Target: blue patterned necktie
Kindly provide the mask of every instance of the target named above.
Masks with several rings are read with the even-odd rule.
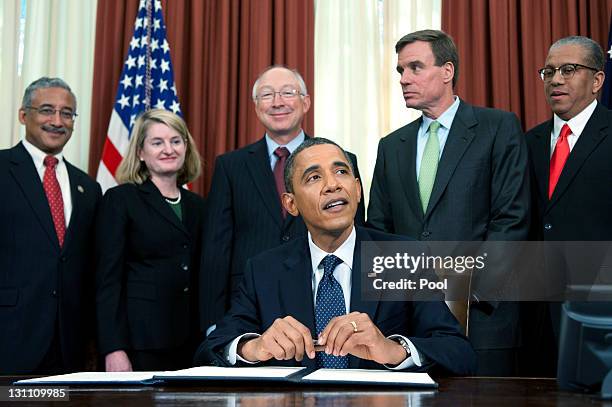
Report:
[[[316,296],[315,316],[316,324],[316,331],[319,336],[332,318],[346,314],[346,307],[342,288],[337,280],[333,277],[333,271],[343,261],[333,255],[327,255],[321,262],[325,273],[319,283]],[[317,352],[316,357],[317,367],[322,368],[348,368],[348,357],[338,357],[321,352]]]

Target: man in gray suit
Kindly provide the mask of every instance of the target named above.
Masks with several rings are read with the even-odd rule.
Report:
[[[380,140],[368,211],[368,223],[373,227],[392,233],[406,235],[420,240],[443,241],[525,240],[528,232],[529,194],[526,146],[518,120],[514,114],[498,110],[472,106],[453,94],[453,89],[458,77],[459,63],[456,48],[451,38],[442,31],[426,30],[407,34],[396,43],[398,58],[397,69],[401,76],[400,82],[407,107],[421,110],[423,116]],[[473,291],[469,325],[469,336],[479,357],[478,375],[512,375],[516,373],[517,352],[520,342],[518,307],[515,303],[478,301],[477,292]]]

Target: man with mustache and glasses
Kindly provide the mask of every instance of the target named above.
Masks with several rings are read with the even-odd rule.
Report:
[[[281,207],[280,197],[284,190],[282,175],[287,157],[307,138],[301,126],[304,116],[310,109],[311,101],[303,79],[297,71],[281,66],[270,66],[263,71],[253,85],[252,96],[256,113],[267,132],[260,140],[244,147],[217,157],[211,186],[207,201],[207,209],[203,240],[201,273],[200,280],[201,318],[202,330],[209,330],[227,311],[231,294],[237,291],[248,258],[285,243],[298,236],[305,235],[306,229],[302,217],[289,214]],[[356,217],[357,223],[363,223],[365,210],[360,202]],[[350,155],[358,177],[357,161],[355,155]]]
[[[604,82],[604,53],[601,46],[590,38],[579,36],[572,36],[557,40],[550,48],[543,67],[538,72],[543,82],[544,93],[553,113],[553,118],[526,132],[530,163],[532,202],[533,207],[531,238],[535,240],[554,241],[612,241],[612,112],[596,100]],[[548,309],[542,308],[540,313],[531,312],[535,344],[531,343],[530,354],[533,370],[524,374],[555,375],[556,347],[553,332],[558,334],[560,306],[554,304]],[[571,273],[579,251],[570,249],[556,259],[548,259],[555,264],[549,268],[552,278],[547,278],[558,290],[565,291],[564,269]],[[584,278],[591,270],[582,258],[575,277],[579,274]],[[592,262],[597,263],[597,256],[592,252],[589,257]]]
[[[93,314],[92,225],[97,204],[101,196],[100,186],[86,174],[65,160],[62,151],[71,136],[76,116],[76,97],[62,79],[42,77],[26,87],[18,117],[25,128],[25,139],[12,148],[0,151],[0,187],[4,201],[0,208],[0,328],[0,374],[54,374],[84,369],[85,347],[91,333],[90,326]]]
[[[528,131],[526,137],[530,155],[533,183],[535,215],[533,219],[535,237],[545,240],[612,240],[612,136],[612,112],[597,101],[598,94],[604,83],[604,54],[601,46],[590,38],[576,36],[560,39],[551,46],[544,67],[538,71],[543,81],[545,95],[553,113],[553,118]]]

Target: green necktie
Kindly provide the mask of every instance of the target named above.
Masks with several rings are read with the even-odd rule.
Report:
[[[440,150],[438,135],[438,130],[440,126],[440,122],[432,121],[429,127],[429,135],[425,147],[421,162],[418,182],[420,195],[423,211],[425,214],[429,202],[435,179],[438,165]]]

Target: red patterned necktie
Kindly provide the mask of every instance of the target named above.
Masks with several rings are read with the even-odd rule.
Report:
[[[50,208],[53,221],[60,246],[61,248],[63,246],[66,228],[65,220],[63,199],[59,183],[56,176],[56,167],[58,163],[58,159],[50,155],[44,158],[44,162],[45,170],[43,178],[43,186]]]
[[[550,199],[557,184],[564,166],[570,153],[569,142],[568,144],[567,137],[571,134],[571,130],[567,124],[564,124],[561,130],[560,135],[556,143],[554,151],[550,161],[550,167],[549,186],[548,195]]]
[[[279,199],[281,203],[281,209],[282,217],[285,218],[287,213],[282,203],[282,195],[285,191],[284,176],[285,163],[287,158],[290,154],[289,150],[285,147],[278,147],[274,152],[278,159],[275,164],[273,172]]]

